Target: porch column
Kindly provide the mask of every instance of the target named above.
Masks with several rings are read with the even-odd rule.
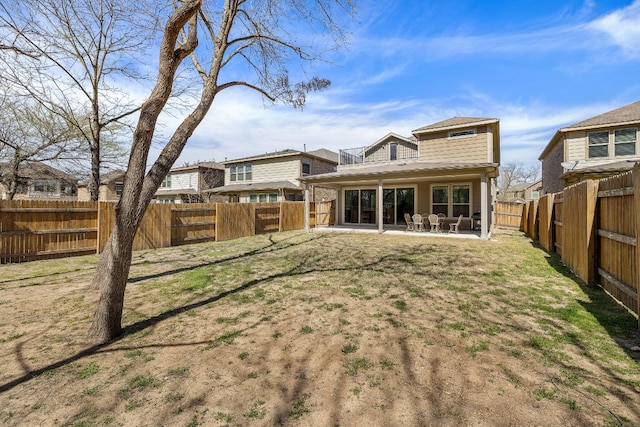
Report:
[[[307,184],[305,182],[304,189],[304,228],[306,232],[310,232],[310,194],[309,189]]]
[[[383,227],[383,183],[382,179],[378,179],[378,189],[377,194],[378,192],[377,203],[377,212],[378,230],[379,234],[384,232]]]
[[[488,181],[486,173],[483,173],[481,176],[481,230],[481,239],[487,239],[488,237],[488,200]]]

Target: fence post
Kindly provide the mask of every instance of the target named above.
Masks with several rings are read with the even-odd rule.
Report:
[[[597,232],[597,220],[598,192],[599,182],[595,180],[588,180],[587,188],[586,213],[586,227],[588,250],[587,254],[588,260],[588,284],[594,286],[596,283],[598,263],[596,258]]]
[[[632,171],[633,175],[634,204],[632,213],[635,219],[635,235],[636,241],[639,241],[640,233],[640,163],[636,163]],[[635,281],[637,306],[638,320],[638,328],[640,331],[640,248],[636,246],[635,272],[635,277],[633,278]]]

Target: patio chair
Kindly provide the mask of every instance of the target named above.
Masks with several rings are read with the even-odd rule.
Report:
[[[417,213],[412,216],[414,226],[414,230],[417,231],[424,231],[423,224],[423,219],[421,214],[417,214]]]
[[[429,230],[432,232],[440,232],[440,218],[435,214],[430,214],[428,217],[431,229]]]
[[[461,224],[463,217],[463,215],[460,215],[455,223],[451,223],[449,224],[450,230],[449,228],[449,233],[453,233],[457,234],[459,230],[459,225]]]
[[[404,219],[407,225],[407,227],[405,231],[413,231],[415,230],[415,226],[410,214],[408,213],[404,213]]]

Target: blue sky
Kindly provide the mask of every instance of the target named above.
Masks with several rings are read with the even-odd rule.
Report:
[[[360,2],[358,20],[352,24],[349,48],[327,57],[332,63],[318,63],[310,73],[329,78],[333,85],[327,90],[309,96],[304,111],[285,106],[265,104],[259,95],[245,89],[234,89],[220,93],[204,122],[193,135],[176,165],[201,160],[221,161],[287,148],[303,150],[351,148],[368,145],[391,132],[406,136],[419,127],[455,116],[494,117],[501,120],[502,162],[539,163],[537,158],[557,129],[624,105],[640,100],[640,1],[466,1],[381,0]],[[173,119],[167,118],[167,130]]]

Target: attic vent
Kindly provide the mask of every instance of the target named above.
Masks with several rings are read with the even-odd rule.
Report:
[[[476,129],[465,129],[467,130],[455,131],[449,132],[448,137],[451,138],[460,138],[474,136],[476,135]]]

